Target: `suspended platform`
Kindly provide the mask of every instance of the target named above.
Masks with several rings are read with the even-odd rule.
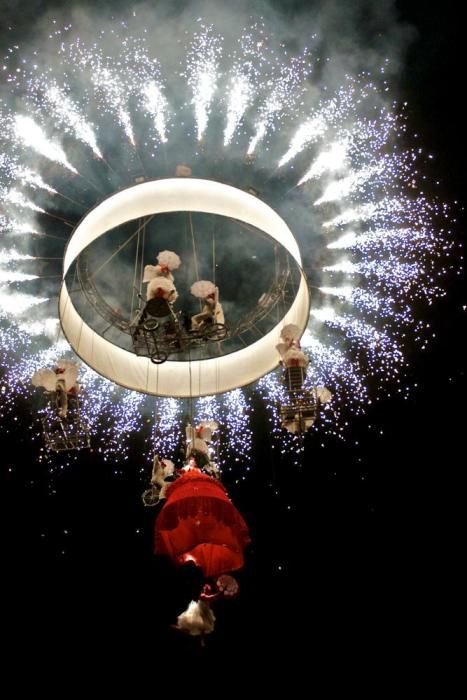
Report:
[[[46,448],[56,452],[90,448],[90,435],[89,426],[82,413],[81,406],[81,400],[79,396],[68,395],[66,415],[63,415],[56,392],[45,392],[45,404],[41,412],[41,419],[44,441]]]
[[[187,353],[193,348],[198,347],[209,342],[224,340],[228,335],[228,330],[225,325],[217,323],[205,323],[201,328],[194,330],[188,328],[191,322],[180,313],[175,314],[168,302],[163,299],[152,299],[136,315],[130,326],[134,353],[139,356],[149,357],[154,364],[161,364],[174,354]]]

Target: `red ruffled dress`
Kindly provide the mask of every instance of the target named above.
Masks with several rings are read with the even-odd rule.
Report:
[[[156,521],[155,528],[155,550],[157,554],[165,554],[177,565],[192,561],[201,568],[206,578],[213,577],[242,568],[244,562],[243,553],[244,548],[250,541],[248,529],[244,519],[231,502],[223,486],[215,479],[202,473],[197,469],[189,469],[168,487],[166,501]]]

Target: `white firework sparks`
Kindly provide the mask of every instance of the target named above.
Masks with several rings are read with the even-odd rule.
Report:
[[[49,86],[44,96],[52,108],[54,116],[59,122],[67,126],[75,136],[89,146],[97,157],[102,158],[102,154],[97,144],[96,136],[93,129],[80,112],[77,106],[64,90],[59,87],[54,81]]]
[[[191,102],[194,108],[197,134],[198,141],[202,139],[207,128],[212,100],[217,87],[219,58],[222,50],[220,38],[208,27],[194,37],[187,59],[187,71],[188,83],[191,88],[193,96]]]
[[[13,248],[9,250],[0,249],[0,264],[8,264],[14,262],[34,259],[33,256],[23,254]]]
[[[319,154],[306,173],[297,184],[299,186],[314,178],[315,179],[319,178],[325,173],[333,173],[345,171],[347,165],[348,145],[347,141],[337,141],[328,146]]]
[[[324,410],[319,429],[342,436],[344,403],[355,413],[364,410],[385,381],[401,385],[409,327],[417,339],[423,337],[424,322],[416,315],[413,302],[443,295],[442,276],[456,265],[448,260],[454,246],[447,230],[451,215],[446,205],[428,200],[419,183],[424,155],[420,148],[407,147],[402,116],[384,98],[388,85],[367,74],[343,78],[337,90],[313,82],[313,50],[303,48],[291,57],[257,22],[243,32],[229,55],[225,40],[213,26],[198,25],[199,31],[185,33],[176,67],[166,68],[163,52],[157,57],[145,29],[139,36],[127,35],[124,22],[120,27],[99,31],[94,41],[53,33],[48,51],[58,58],[42,73],[37,55],[18,72],[5,63],[6,88],[1,98],[2,154],[0,158],[0,195],[5,210],[0,217],[1,351],[5,375],[1,400],[13,407],[16,394],[30,395],[29,380],[38,368],[52,365],[64,354],[71,356],[68,344],[62,340],[48,301],[57,301],[59,270],[30,269],[61,256],[69,230],[56,228],[63,217],[56,216],[53,230],[45,227],[44,218],[60,212],[57,199],[76,206],[87,186],[105,195],[145,174],[148,178],[172,175],[184,147],[198,158],[205,144],[214,144],[213,164],[219,159],[218,145],[226,163],[238,164],[233,151],[243,149],[241,159],[249,169],[255,156],[260,167],[243,171],[238,181],[254,183],[261,192],[276,175],[284,202],[292,191],[313,225],[304,225],[299,243],[321,263],[316,279],[310,280],[320,294],[320,303],[314,303],[302,344],[310,357],[307,385],[331,387],[333,399]],[[128,459],[131,434],[145,435],[144,472],[154,452],[173,459],[180,444],[183,416],[193,412],[192,420],[215,419],[221,424],[219,455],[221,465],[242,475],[248,468],[252,446],[250,392],[238,389],[225,395],[198,399],[192,407],[174,399],[153,399],[116,387],[85,366],[80,369],[80,379],[86,398],[86,416],[105,459]],[[275,373],[258,382],[258,391],[269,408],[273,430],[285,446],[299,455],[303,444],[280,429],[278,403],[285,400],[285,387]],[[155,159],[161,143],[168,170],[151,172],[149,157]],[[73,210],[70,216],[74,225],[85,212]],[[80,177],[64,178],[64,169]],[[92,183],[86,179],[94,163]]]
[[[1,270],[0,268],[0,284],[15,282],[20,282],[32,280],[39,277],[36,275],[32,275],[15,271]]]
[[[21,316],[25,311],[29,310],[33,307],[44,303],[48,301],[48,298],[41,298],[30,295],[14,292],[10,293],[2,292],[0,290],[0,311],[14,318],[16,316]]]
[[[280,62],[272,77],[267,82],[268,92],[263,102],[258,109],[258,118],[255,122],[255,133],[248,146],[247,155],[252,155],[265,137],[269,130],[275,130],[277,123],[283,119],[285,114],[293,114],[304,90],[305,80],[311,70],[305,53],[305,57],[299,57],[286,64]],[[275,69],[278,63],[273,63]]]
[[[15,137],[22,141],[25,147],[33,149],[39,154],[50,160],[60,164],[75,174],[79,173],[69,162],[62,148],[57,144],[49,140],[43,130],[32,118],[22,115],[17,115],[15,119],[14,128]]]
[[[151,81],[142,90],[144,97],[144,105],[147,110],[153,117],[156,130],[162,143],[167,143],[167,134],[166,115],[168,103],[163,93],[161,88],[155,81]]]

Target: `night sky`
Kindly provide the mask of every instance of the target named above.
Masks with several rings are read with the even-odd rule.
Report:
[[[1,503],[6,614],[10,619],[12,648],[43,646],[44,628],[50,631],[56,653],[84,634],[83,659],[94,658],[102,647],[138,652],[142,669],[155,651],[207,658],[253,656],[260,647],[279,659],[281,646],[304,651],[318,643],[323,653],[377,646],[400,618],[406,621],[408,637],[419,622],[421,596],[440,567],[450,577],[452,534],[457,530],[461,462],[464,444],[465,324],[463,276],[452,275],[446,282],[447,295],[428,311],[435,337],[424,353],[414,352],[410,374],[414,388],[407,401],[393,396],[377,401],[364,417],[355,418],[345,443],[319,448],[319,436],[306,437],[302,465],[285,464],[271,448],[260,402],[256,407],[253,468],[246,482],[225,484],[251,528],[252,544],[246,554],[246,567],[239,575],[241,594],[238,600],[217,606],[218,626],[202,651],[197,641],[172,631],[169,625],[194,595],[198,582],[195,574],[184,574],[152,555],[153,511],[142,508],[140,494],[145,485],[139,472],[138,439],[135,435],[130,462],[115,475],[113,464],[104,463],[97,452],[83,453],[73,467],[54,477],[52,488],[46,465],[36,463],[37,452],[21,434],[22,417],[29,422],[27,401],[18,415],[7,417],[2,438]],[[455,2],[444,2],[432,13],[424,2],[398,2],[395,11],[400,23],[413,28],[398,79],[397,98],[408,101],[409,129],[435,157],[429,176],[441,180],[436,193],[444,200],[463,202],[465,121],[460,105],[463,87],[461,37]],[[24,15],[11,3],[0,2],[2,50],[13,40],[7,25],[14,23],[19,37],[26,34],[37,18],[56,3],[29,2]],[[289,16],[300,17],[305,2],[285,2]],[[460,204],[456,229],[460,240],[463,234],[463,215]]]

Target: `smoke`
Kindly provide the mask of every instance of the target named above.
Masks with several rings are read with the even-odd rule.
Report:
[[[265,64],[273,63],[272,57],[277,53],[280,66],[301,56],[309,65],[309,75],[300,94],[291,93],[288,105],[288,121],[275,135],[275,148],[286,152],[304,114],[314,115],[319,110],[321,97],[328,97],[346,81],[363,73],[372,73],[375,83],[397,75],[415,30],[400,21],[394,0],[360,0],[350,3],[345,0],[322,0],[314,2],[266,0],[239,0],[231,4],[208,0],[179,0],[155,3],[137,2],[129,6],[127,2],[112,0],[97,3],[85,0],[71,4],[61,0],[46,2],[36,0],[23,6],[20,12],[8,2],[0,2],[0,11],[5,29],[0,39],[7,50],[9,71],[21,70],[22,58],[32,59],[37,73],[60,75],[61,56],[57,54],[57,45],[62,40],[67,44],[95,46],[105,60],[116,68],[130,56],[133,49],[122,46],[122,36],[142,36],[148,54],[159,59],[163,85],[168,96],[168,116],[181,111],[188,92],[185,85],[180,91],[181,74],[186,71],[187,47],[193,35],[211,25],[222,41],[222,54],[219,60],[218,99],[225,91],[233,58],[242,59],[239,37],[250,30],[256,42],[264,24]],[[290,199],[286,204],[296,230],[316,231],[312,209],[303,197],[293,208]],[[72,76],[82,94],[88,94],[96,66],[83,64]],[[63,128],[42,111],[41,118],[51,140],[64,141]],[[243,130],[250,132],[250,139],[260,127],[257,110],[246,110],[242,118]],[[284,79],[273,66],[263,65],[263,78],[280,87]],[[3,99],[12,101],[18,114],[23,115],[33,108],[17,94]],[[60,196],[47,199],[47,210],[63,209],[64,201]],[[28,199],[40,207],[47,194],[36,189]],[[65,149],[73,165],[78,145],[72,140]],[[123,185],[115,173],[107,173],[115,190]],[[34,169],[38,161],[30,149],[27,164]],[[372,99],[372,109],[379,100],[384,105],[384,90]],[[130,103],[132,85],[124,86]],[[62,177],[69,181],[71,174],[61,171]],[[300,106],[300,114],[294,120],[294,110]],[[89,174],[84,166],[79,168],[80,173]],[[98,138],[106,138],[103,128]],[[262,86],[256,87],[260,95]]]
[[[133,34],[142,38],[148,54],[158,58],[169,103],[169,113],[178,110],[186,97],[179,89],[180,76],[186,69],[186,46],[193,35],[210,26],[221,39],[222,51],[219,64],[218,93],[225,92],[231,60],[245,49],[239,45],[239,37],[250,31],[256,42],[264,25],[265,56],[261,79],[274,83],[280,89],[285,79],[274,66],[274,55],[280,57],[279,64],[300,60],[307,64],[308,80],[303,82],[303,93],[291,94],[288,107],[290,131],[282,128],[280,138],[286,148],[297,126],[293,116],[293,100],[300,106],[300,112],[313,115],[323,95],[329,96],[349,78],[371,73],[375,82],[392,79],[399,73],[414,30],[398,20],[395,2],[391,0],[361,0],[349,3],[344,0],[324,0],[312,3],[256,0],[238,0],[234,4],[220,3],[213,0],[180,0],[158,3],[138,2],[130,6],[121,1],[67,3],[63,1],[28,4],[21,13],[12,11],[10,3],[0,3],[6,26],[13,26],[13,30],[4,32],[2,40],[6,47],[19,46],[8,57],[12,72],[19,67],[24,56],[32,57],[38,73],[60,73],[61,57],[57,55],[56,44],[62,41],[96,48],[110,67],[117,67],[134,54],[136,74],[138,69],[137,49],[126,45],[122,37]],[[96,69],[95,65],[80,65],[73,77],[84,93],[88,92]],[[259,127],[258,116],[245,113],[244,119],[253,135]],[[51,134],[60,135],[58,125],[51,118],[47,125]],[[132,84],[121,88],[131,95]],[[255,90],[261,92],[262,85],[255,85]]]
[[[363,70],[377,71],[387,58],[390,62],[387,71],[393,74],[399,70],[409,44],[415,35],[414,29],[399,19],[395,0],[356,0],[350,3],[345,0],[322,0],[311,2],[287,0],[237,0],[233,4],[220,3],[215,0],[168,0],[164,2],[138,2],[131,4],[117,0],[96,3],[91,0],[70,4],[64,0],[46,3],[36,0],[21,5],[21,11],[9,2],[0,2],[0,9],[4,30],[2,40],[5,45],[33,39],[34,47],[43,50],[55,32],[71,26],[66,36],[94,37],[101,28],[108,27],[111,22],[124,23],[130,31],[144,29],[156,53],[164,57],[164,61],[178,63],[180,58],[178,42],[184,40],[186,31],[191,32],[200,21],[211,24],[223,35],[229,48],[229,38],[233,44],[243,28],[251,26],[262,17],[278,45],[283,44],[292,52],[299,52],[303,46],[309,46],[313,36],[321,60],[327,62],[324,71],[328,79],[334,74],[357,73]],[[118,55],[118,47],[107,40],[101,45],[105,51],[110,49],[114,55]]]

